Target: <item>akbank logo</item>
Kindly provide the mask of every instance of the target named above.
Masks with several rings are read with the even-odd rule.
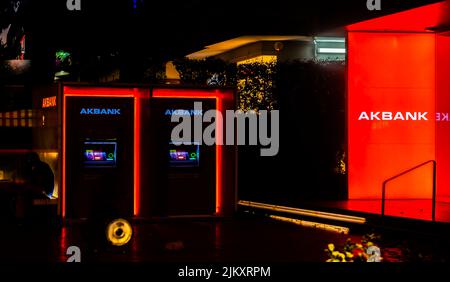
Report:
[[[113,108],[82,108],[80,111],[80,115],[121,115],[121,109]]]
[[[450,121],[450,113],[446,112],[436,112],[435,115],[430,114],[427,112],[400,112],[382,111],[372,112],[374,111],[368,112],[364,111],[359,113],[358,118],[359,121],[425,121],[434,120],[438,122],[446,121],[446,122]]]
[[[419,121],[421,120],[428,121],[428,117],[427,116],[428,112],[388,112],[385,111],[381,112],[361,112],[359,116],[358,120],[371,120],[369,121],[378,120],[388,121],[395,120],[393,121],[400,120],[404,121],[407,120]]]
[[[165,115],[168,116],[176,115],[181,116],[202,116],[203,114],[203,110],[195,109],[186,110],[184,109],[168,109],[165,111]]]

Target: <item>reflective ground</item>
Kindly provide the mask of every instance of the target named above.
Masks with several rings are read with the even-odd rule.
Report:
[[[300,226],[288,223],[259,218],[241,218],[237,219],[215,221],[207,220],[165,220],[157,222],[142,222],[133,224],[134,235],[129,244],[123,247],[114,247],[106,243],[105,230],[98,225],[91,225],[84,223],[72,223],[60,228],[54,226],[31,224],[14,224],[5,226],[2,230],[0,237],[2,248],[0,255],[0,261],[17,262],[54,262],[67,260],[66,250],[70,246],[79,246],[83,262],[237,262],[268,262],[284,262],[323,261],[327,259],[324,250],[328,243],[343,244],[348,236],[334,232]]]
[[[432,200],[387,200],[385,206],[385,214],[391,216],[431,221],[432,219]],[[348,200],[346,201],[333,201],[317,202],[316,206],[321,207],[319,206],[325,207],[374,214],[381,214],[381,210],[382,200]],[[436,221],[450,223],[450,204],[445,202],[436,202]]]

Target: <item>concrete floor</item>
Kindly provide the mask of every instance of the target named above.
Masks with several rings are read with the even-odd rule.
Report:
[[[86,262],[229,262],[240,263],[244,262],[261,263],[286,262],[323,262],[326,258],[324,251],[328,243],[342,244],[348,236],[329,231],[298,226],[293,224],[258,218],[238,218],[238,219],[214,221],[200,220],[168,220],[156,222],[142,222],[133,224],[134,236],[128,245],[124,247],[115,247],[105,244],[104,228],[90,228],[87,224],[73,223],[61,228],[51,227],[47,225],[6,225],[0,234],[0,240],[1,244],[0,261],[17,262],[55,262],[67,260],[66,251],[69,246],[78,246],[81,251],[81,261]]]

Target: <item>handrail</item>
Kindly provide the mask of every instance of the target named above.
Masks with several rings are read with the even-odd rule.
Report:
[[[383,182],[382,191],[382,208],[381,215],[384,216],[385,214],[385,202],[386,184],[391,181],[408,173],[428,164],[429,163],[433,163],[433,181],[432,202],[432,221],[435,221],[435,213],[436,191],[436,161],[434,160],[429,160],[427,161],[422,163],[414,167],[400,173],[394,176],[387,179]]]

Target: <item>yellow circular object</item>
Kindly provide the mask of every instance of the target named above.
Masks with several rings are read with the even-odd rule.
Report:
[[[109,242],[113,245],[118,246],[122,246],[128,243],[132,237],[133,231],[130,223],[124,219],[116,219],[109,223],[106,230],[106,235]]]

